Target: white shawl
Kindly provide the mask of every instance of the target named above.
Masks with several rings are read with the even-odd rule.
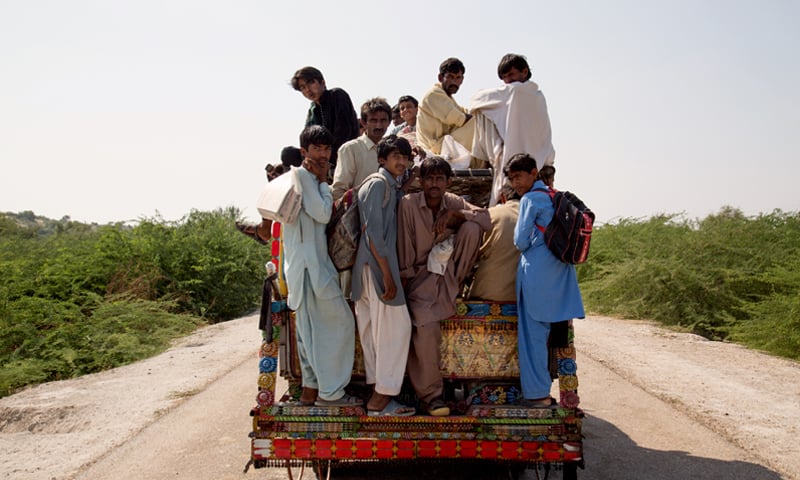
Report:
[[[495,170],[490,205],[495,205],[498,201],[504,180],[503,170],[511,157],[518,153],[528,153],[536,159],[538,169],[545,165],[553,165],[555,153],[552,143],[551,128],[545,98],[537,84],[531,81],[515,82],[495,88],[479,91],[471,97],[470,112],[474,114],[481,113],[494,124],[496,131],[489,130],[487,121],[476,121],[476,138],[473,156],[492,162]],[[503,145],[502,155],[496,157],[497,141],[498,134]]]

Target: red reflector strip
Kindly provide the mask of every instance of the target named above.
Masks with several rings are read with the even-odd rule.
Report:
[[[286,459],[291,458],[291,450],[289,449],[280,449],[276,448],[274,451],[274,456],[277,458],[284,458]]]

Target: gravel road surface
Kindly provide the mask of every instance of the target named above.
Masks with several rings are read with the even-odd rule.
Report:
[[[731,344],[707,341],[694,335],[673,332],[647,322],[592,317],[575,323],[581,405],[587,415],[584,425],[586,470],[578,470],[579,479],[800,479],[800,364],[768,356]],[[162,355],[106,372],[37,386],[0,400],[0,479],[193,479],[198,480],[257,479],[287,479],[287,471],[279,469],[242,470],[249,458],[250,409],[255,402],[259,337],[255,315],[205,328],[183,339]],[[384,466],[334,471],[334,478],[433,479],[474,478],[474,472],[427,467],[423,471]],[[535,471],[526,471],[522,478],[535,479]],[[551,472],[550,479],[560,479],[560,472]],[[314,478],[307,470],[303,478]]]

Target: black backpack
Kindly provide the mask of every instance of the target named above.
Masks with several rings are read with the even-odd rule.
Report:
[[[585,262],[588,257],[593,224],[595,219],[595,214],[576,196],[572,192],[537,188],[533,190],[548,194],[554,207],[554,215],[547,227],[536,225],[539,230],[544,233],[544,241],[553,254],[562,262],[570,264],[579,264]]]

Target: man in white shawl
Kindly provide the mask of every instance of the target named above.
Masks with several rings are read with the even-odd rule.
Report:
[[[551,128],[545,98],[537,84],[531,80],[531,71],[524,56],[516,54],[507,54],[502,58],[498,67],[498,76],[504,82],[504,86],[480,91],[471,97],[470,112],[475,115],[476,126],[472,155],[490,164],[495,172],[490,200],[490,207],[498,202],[504,180],[503,171],[509,159],[517,153],[529,153],[535,160],[539,169],[546,165],[553,165],[555,153],[552,143]]]

